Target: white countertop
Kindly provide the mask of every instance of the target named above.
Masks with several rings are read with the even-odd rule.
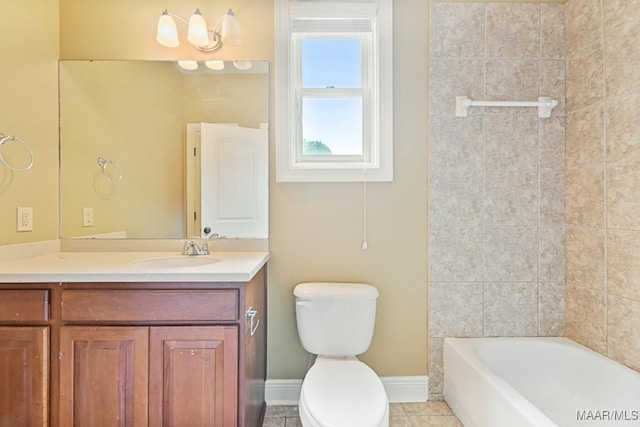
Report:
[[[204,265],[181,267],[160,266],[161,262],[151,266],[140,261],[159,258],[169,258],[168,262],[184,256],[174,252],[58,252],[0,262],[0,283],[67,282],[170,282],[177,281],[208,282],[248,282],[265,265],[269,258],[269,252],[215,252],[207,256],[197,256],[193,258],[215,258],[217,262]]]

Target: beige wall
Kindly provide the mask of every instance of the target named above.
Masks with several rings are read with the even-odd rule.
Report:
[[[427,10],[425,2],[418,0],[402,0],[394,3],[394,181],[390,183],[368,183],[368,250],[362,251],[362,183],[319,184],[271,183],[271,227],[270,244],[271,254],[269,284],[269,378],[302,378],[307,365],[307,357],[298,341],[292,292],[295,284],[306,281],[359,281],[374,284],[380,291],[376,329],[371,349],[361,358],[383,376],[424,375],[427,369],[426,310],[427,295],[426,252],[426,232],[427,105],[426,96],[427,56]]]
[[[17,136],[30,145],[34,152],[35,162],[31,170],[24,172],[13,172],[0,163],[0,245],[56,239],[58,235],[58,144],[57,75],[58,43],[58,0],[0,0],[0,56],[2,64],[0,68],[0,133]],[[17,206],[32,207],[34,214],[34,228],[32,232],[16,232],[16,210]],[[2,149],[3,154],[15,159],[22,154],[9,149],[8,145]]]
[[[523,336],[560,336],[564,334],[565,277],[564,170],[564,5],[550,4],[449,3],[433,2],[430,9],[431,40],[429,221],[430,337],[430,392],[434,398],[442,393],[442,346],[444,337]],[[534,108],[471,108],[469,118],[455,118],[453,109],[455,96],[460,95],[481,100],[537,100],[538,96],[548,96],[559,101],[550,118],[539,119]]]
[[[636,1],[589,1],[569,0],[566,7],[567,83],[567,210],[567,335],[572,338],[633,368],[640,371],[640,214],[640,171],[640,123],[637,118],[640,108],[640,44],[640,4]]]
[[[368,251],[362,251],[362,186],[358,184],[276,184],[272,176],[270,190],[270,248],[272,256],[269,266],[269,378],[302,378],[307,364],[307,358],[299,343],[296,330],[292,290],[296,283],[311,280],[336,280],[369,282],[377,286],[381,293],[376,331],[371,349],[362,357],[381,375],[424,375],[427,369],[426,308],[427,299],[426,248],[426,147],[427,133],[426,86],[427,64],[426,3],[420,0],[404,0],[395,4],[395,159],[395,179],[393,183],[370,184],[368,190]],[[214,4],[218,11],[213,10],[210,2],[195,0],[186,7],[184,1],[172,0],[160,4],[155,0],[136,1],[120,0],[110,2],[61,0],[61,57],[67,59],[108,58],[148,59],[205,58],[187,46],[172,50],[161,47],[154,41],[157,18],[165,6],[187,17],[198,6],[212,22],[211,14],[220,15],[229,7],[233,8],[241,23],[244,41],[242,46],[223,50],[213,57],[273,60],[273,1],[232,0]]]
[[[155,236],[167,238],[184,236],[183,180],[184,160],[182,113],[182,75],[172,63],[105,61],[71,61],[60,64],[61,101],[60,106],[61,166],[61,236],[68,237],[123,231],[131,238]],[[118,182],[118,167],[107,166],[107,173],[116,183],[109,182],[97,161],[98,157],[117,162],[122,172],[122,181]],[[94,227],[83,227],[82,210],[86,206],[94,209]]]

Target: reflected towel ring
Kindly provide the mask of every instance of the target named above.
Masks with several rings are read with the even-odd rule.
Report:
[[[122,178],[122,170],[120,166],[116,161],[112,160],[106,160],[100,156],[97,161],[99,166],[103,168],[103,172],[105,177],[110,183],[115,184],[121,182]],[[113,165],[117,169],[118,173],[117,179],[112,178],[108,171],[109,165]]]
[[[0,163],[4,164],[8,168],[14,171],[22,172],[23,171],[27,171],[31,169],[34,163],[34,154],[30,146],[25,142],[18,137],[9,135],[4,135],[0,132]],[[25,167],[16,167],[12,165],[3,157],[1,149],[2,146],[9,141],[17,142],[23,145],[28,154],[30,159],[29,164]]]

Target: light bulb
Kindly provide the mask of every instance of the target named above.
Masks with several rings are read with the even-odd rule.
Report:
[[[253,65],[251,61],[245,60],[235,60],[234,59],[233,64],[238,70],[246,71],[251,69]]]
[[[224,61],[220,60],[209,60],[205,61],[205,66],[210,69],[215,71],[219,71],[224,69],[225,68]]]
[[[166,9],[158,20],[156,41],[160,44],[166,47],[175,47],[179,46],[179,42],[177,30],[175,21],[169,14]]]
[[[178,65],[182,68],[186,70],[193,71],[198,69],[198,65],[197,61],[193,60],[178,60]]]
[[[231,9],[229,9],[227,13],[223,16],[221,27],[221,40],[224,45],[231,46],[239,46],[242,42],[242,38],[241,38],[239,22]]]
[[[209,37],[207,28],[206,23],[199,9],[196,10],[189,20],[188,29],[188,33],[187,40],[192,44],[196,46],[203,47],[207,46],[209,43]]]

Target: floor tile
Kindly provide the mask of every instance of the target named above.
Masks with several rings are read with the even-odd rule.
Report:
[[[422,403],[403,403],[402,405],[406,415],[428,415],[432,416],[435,415],[439,416],[444,415],[453,415],[452,411],[446,402],[442,401],[429,401]]]
[[[390,427],[463,427],[454,415],[445,401],[430,401],[422,403],[396,403],[390,404],[389,411],[390,411],[389,424]],[[268,406],[264,422],[263,427],[302,427],[297,406]]]
[[[299,417],[298,406],[267,406],[266,414],[265,417],[275,417],[273,418],[282,417]]]
[[[285,424],[286,418],[284,417],[264,417],[263,427],[286,427]]]
[[[462,427],[462,425],[455,416],[451,415],[449,416],[408,416],[409,422],[411,427]]]

